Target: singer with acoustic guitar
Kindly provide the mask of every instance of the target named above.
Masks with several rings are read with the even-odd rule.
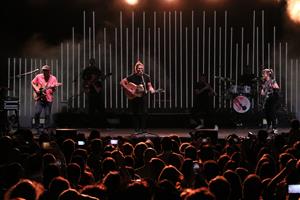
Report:
[[[52,103],[54,98],[54,94],[56,87],[62,85],[61,83],[58,83],[57,78],[53,75],[51,74],[50,70],[50,66],[46,65],[42,66],[42,73],[38,74],[34,78],[31,82],[32,87],[34,91],[35,109],[34,117],[35,121],[35,126],[38,130],[40,127],[40,115],[44,109],[45,121],[44,127],[45,129],[49,128],[50,124],[50,119]]]
[[[145,133],[146,124],[147,110],[147,94],[150,93],[152,94],[156,92],[151,83],[151,79],[150,76],[144,73],[144,64],[139,61],[135,64],[134,69],[134,73],[125,78],[121,80],[120,84],[124,89],[125,93],[128,98],[129,107],[132,113],[131,112],[133,119],[133,123],[135,130],[136,133]]]

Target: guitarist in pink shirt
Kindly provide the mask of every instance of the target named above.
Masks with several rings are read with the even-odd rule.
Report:
[[[61,85],[62,84],[57,82],[57,78],[53,75],[51,74],[50,70],[50,66],[46,65],[45,65],[43,66],[42,67],[42,73],[38,74],[34,78],[31,82],[32,87],[34,91],[33,96],[35,100],[35,111],[34,116],[35,122],[35,126],[37,129],[40,128],[40,116],[43,110],[44,110],[45,119],[45,123],[44,128],[49,128],[50,122],[51,109],[53,100],[54,99],[53,94],[55,91],[56,87]]]

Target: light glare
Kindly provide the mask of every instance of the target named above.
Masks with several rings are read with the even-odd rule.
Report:
[[[298,23],[300,23],[300,0],[288,0],[287,10],[288,12],[289,17],[295,22]]]
[[[130,5],[136,5],[138,2],[138,0],[125,0],[126,3]]]

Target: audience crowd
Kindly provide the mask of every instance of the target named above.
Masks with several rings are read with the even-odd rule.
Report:
[[[255,200],[299,199],[300,195],[300,138],[299,121],[295,119],[291,123],[290,132],[277,134],[261,130],[242,138],[234,134],[229,135],[226,139],[220,140],[216,143],[209,138],[202,138],[200,134],[195,134],[190,138],[180,138],[177,134],[164,137],[138,138],[117,137],[119,138],[101,137],[100,131],[92,130],[87,137],[79,132],[74,139],[65,134],[45,133],[35,139],[30,129],[19,129],[12,135],[7,135],[0,138],[0,199],[9,200],[106,200],[118,200],[122,199],[141,200]]]

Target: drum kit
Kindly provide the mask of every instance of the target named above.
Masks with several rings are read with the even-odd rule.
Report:
[[[257,87],[255,85],[257,82],[257,78],[255,78],[251,79],[251,82],[244,82],[240,84],[236,84],[234,80],[227,78],[219,76],[215,76],[215,78],[219,79],[222,81],[229,83],[227,89],[226,87],[225,97],[226,99],[230,99],[232,103],[232,107],[235,112],[240,113],[245,113],[249,111],[251,107],[251,98],[253,98],[256,94],[256,90],[252,89]]]

